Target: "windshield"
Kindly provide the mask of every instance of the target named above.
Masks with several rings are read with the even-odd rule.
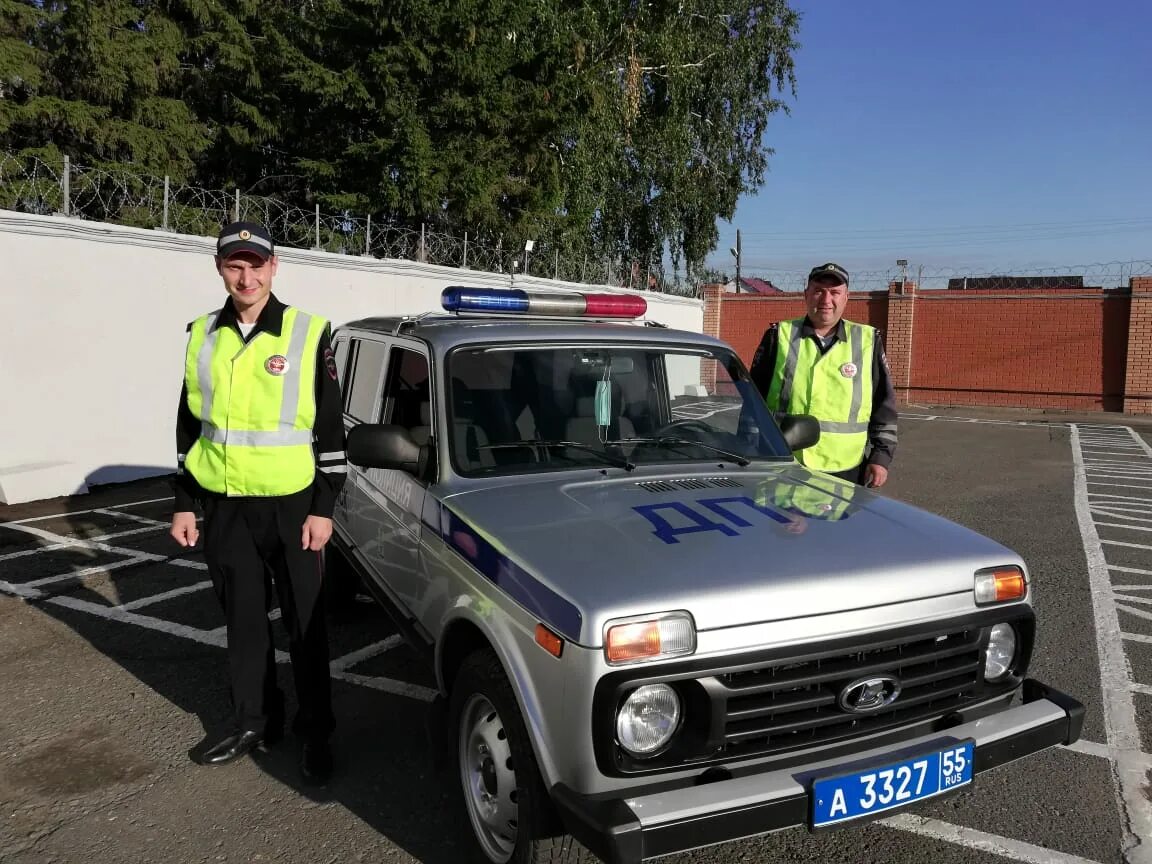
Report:
[[[564,346],[472,346],[455,349],[448,357],[449,446],[455,471],[465,476],[536,472],[590,467],[629,470],[652,463],[732,463],[742,465],[761,460],[792,460],[790,449],[733,352],[709,347],[580,344]]]

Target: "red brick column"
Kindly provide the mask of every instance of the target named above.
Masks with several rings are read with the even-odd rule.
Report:
[[[703,331],[705,335],[720,338],[720,323],[721,305],[723,293],[723,286],[717,285],[704,285],[703,290],[704,309],[703,314]]]
[[[1152,414],[1152,277],[1131,277],[1130,282],[1131,295],[1125,382],[1124,412],[1131,414]]]
[[[915,305],[917,286],[914,282],[893,282],[889,284],[887,330],[885,348],[894,387],[898,401],[907,401],[912,383],[912,348]]]
[[[704,285],[703,290],[704,307],[703,314],[703,331],[705,335],[721,339],[720,323],[721,307],[724,290],[722,285]],[[715,393],[717,377],[716,362],[704,359],[701,363],[701,384],[706,388],[708,393]]]

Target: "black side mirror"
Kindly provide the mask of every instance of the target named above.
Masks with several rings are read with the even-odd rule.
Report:
[[[423,470],[425,459],[422,447],[413,440],[405,428],[390,424],[372,424],[365,423],[354,426],[349,432],[347,438],[348,461],[359,467],[401,470],[417,476]]]
[[[820,428],[818,420],[810,415],[804,415],[778,414],[775,418],[786,442],[793,452],[811,447],[820,440]]]

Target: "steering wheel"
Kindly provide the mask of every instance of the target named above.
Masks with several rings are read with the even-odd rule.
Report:
[[[679,437],[685,433],[696,433],[696,436],[706,440],[715,437],[717,430],[702,421],[693,419],[681,419],[667,424],[656,431],[655,436],[660,437],[670,436]]]

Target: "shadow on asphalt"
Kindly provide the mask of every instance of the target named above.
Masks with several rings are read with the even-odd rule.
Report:
[[[445,768],[445,753],[434,753],[428,729],[429,702],[336,680],[332,683],[337,726],[332,742],[336,765],[333,779],[324,787],[310,787],[300,782],[297,764],[300,741],[289,732],[282,741],[251,758],[267,774],[311,801],[340,804],[384,837],[424,864],[456,864],[472,857],[473,842],[454,773]],[[207,572],[150,560],[108,571],[95,585],[74,579],[43,588],[48,595],[29,604],[64,624],[178,710],[197,717],[204,733],[200,741],[188,741],[189,759],[232,731],[226,654],[222,648],[140,626],[105,619],[82,610],[44,601],[55,596],[106,607],[206,580]],[[328,597],[327,613],[332,658],[384,639],[397,631],[377,605],[354,601],[335,606]],[[140,614],[203,630],[224,626],[224,618],[210,587],[139,610]],[[57,502],[43,513],[104,507],[171,494],[168,482],[156,482],[101,490]],[[434,687],[433,679],[416,653],[402,645],[375,659],[369,674]],[[183,553],[161,528],[107,543],[168,557],[200,559],[198,551]],[[57,533],[88,537],[107,532],[106,516],[86,512],[35,524]],[[289,722],[296,707],[290,666],[281,662],[276,666]],[[287,651],[287,639],[278,620],[272,624],[276,648]],[[228,771],[230,766],[203,767],[198,771]],[[39,514],[26,508],[13,519]],[[25,582],[42,576],[32,569]],[[89,566],[99,566],[103,560],[96,555]]]

